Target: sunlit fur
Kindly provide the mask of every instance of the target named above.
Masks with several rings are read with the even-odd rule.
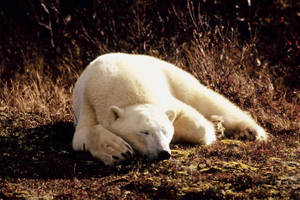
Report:
[[[240,109],[224,97],[201,84],[190,74],[167,62],[149,56],[118,53],[111,53],[99,57],[89,64],[76,83],[73,96],[73,106],[77,125],[73,140],[73,149],[82,150],[83,142],[92,154],[107,164],[113,164],[113,160],[102,159],[102,154],[93,152],[107,152],[100,143],[105,143],[109,146],[118,146],[111,151],[120,155],[126,145],[130,144],[135,150],[154,158],[159,148],[167,148],[171,139],[163,136],[167,132],[162,130],[174,123],[175,132],[172,141],[177,142],[188,142],[208,145],[213,143],[216,139],[212,116],[217,116],[223,120],[223,125],[227,133],[239,134],[247,132],[251,136],[259,140],[266,140],[267,136],[264,130],[245,112]],[[151,138],[146,135],[142,136],[137,134],[144,129],[151,130],[156,139]],[[91,127],[98,125],[96,133],[91,134]],[[119,145],[113,145],[109,137],[120,138],[113,140]],[[116,117],[116,112],[119,108],[120,116]],[[101,135],[102,140],[93,139]],[[88,141],[98,141],[99,145]],[[167,131],[168,137],[173,134]],[[116,121],[123,119],[122,123]],[[173,113],[170,118],[168,114]],[[163,129],[157,127],[164,127]]]

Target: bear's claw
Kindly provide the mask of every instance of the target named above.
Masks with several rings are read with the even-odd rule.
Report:
[[[133,156],[134,152],[131,146],[124,140],[120,137],[114,134],[107,130],[103,129],[98,125],[94,130],[98,132],[92,135],[95,137],[89,139],[89,150],[93,156],[99,159],[106,165],[112,165],[121,161],[129,159]]]

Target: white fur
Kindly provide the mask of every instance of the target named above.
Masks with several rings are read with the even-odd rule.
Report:
[[[265,132],[251,117],[225,98],[199,83],[193,76],[169,63],[149,56],[141,55],[133,55],[121,53],[113,53],[100,56],[89,64],[77,81],[74,89],[73,100],[76,128],[73,140],[73,149],[82,150],[84,145],[93,155],[109,165],[126,158],[123,153],[133,153],[130,146],[140,153],[156,159],[161,151],[170,152],[169,143],[183,141],[211,145],[216,139],[215,131],[212,122],[214,116],[219,116],[224,120],[223,125],[228,132],[251,132],[258,140],[266,140],[267,136]],[[146,130],[150,134],[143,134]]]

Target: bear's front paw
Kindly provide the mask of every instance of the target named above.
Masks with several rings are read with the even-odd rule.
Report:
[[[112,165],[124,160],[130,159],[134,154],[134,152],[131,146],[121,138],[115,135],[111,136],[109,137],[111,138],[102,137],[97,144],[93,145],[94,147],[90,149],[91,154],[95,157],[99,159],[106,165]]]

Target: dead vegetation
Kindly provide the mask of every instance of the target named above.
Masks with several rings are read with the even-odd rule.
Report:
[[[22,1],[16,6],[4,1],[0,9],[1,24],[0,63],[0,199],[166,199],[296,199],[300,198],[300,162],[300,127],[299,64],[296,60],[299,52],[299,21],[293,21],[298,6],[293,3],[278,1],[271,3],[264,1],[254,2],[250,5],[215,2],[183,1],[175,4],[168,1],[93,1],[94,3],[75,1],[73,6],[57,1]],[[153,55],[169,61],[190,72],[204,84],[229,98],[244,109],[250,112],[272,136],[269,143],[260,143],[245,141],[222,140],[210,147],[182,145],[172,145],[172,158],[166,161],[155,163],[137,157],[132,160],[110,168],[103,165],[86,153],[74,153],[70,145],[73,132],[71,98],[73,86],[78,76],[87,63],[100,54],[114,51],[120,51]],[[270,16],[261,12],[260,7],[279,13]],[[273,33],[280,34],[281,40],[266,33],[269,28],[274,28]],[[279,18],[281,12],[286,14],[284,19]]]

